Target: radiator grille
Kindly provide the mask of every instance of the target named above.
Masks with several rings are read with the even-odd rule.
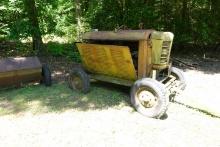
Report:
[[[168,63],[169,55],[170,51],[170,47],[171,41],[163,41],[161,55],[160,59],[160,63],[163,64]]]

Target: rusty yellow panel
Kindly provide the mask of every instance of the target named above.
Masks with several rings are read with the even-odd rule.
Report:
[[[83,65],[87,70],[93,73],[106,75],[120,78],[130,80],[136,80],[136,72],[133,63],[129,48],[126,46],[106,45],[82,43],[77,43],[77,46],[80,53],[82,59]]]

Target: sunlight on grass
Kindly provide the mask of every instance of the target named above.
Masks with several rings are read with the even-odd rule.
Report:
[[[92,109],[106,109],[109,107],[120,107],[126,105],[128,105],[127,100],[128,102],[128,94],[125,93],[119,90],[114,89],[110,89],[106,87],[96,86],[98,85],[92,85],[91,90],[88,94],[84,94],[70,90],[66,84],[55,84],[51,87],[46,87],[42,85],[35,85],[24,87],[19,89],[15,89],[0,91],[0,115],[4,115],[21,113],[30,112],[33,114],[52,112],[62,112],[69,109],[75,109],[81,111],[86,111]]]

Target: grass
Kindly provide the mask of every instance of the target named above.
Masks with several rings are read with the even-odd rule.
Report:
[[[55,84],[51,87],[46,87],[43,85],[34,85],[21,88],[17,89],[9,89],[11,90],[0,91],[0,115],[5,115],[21,113],[26,112],[30,112],[34,114],[40,113],[55,112],[62,112],[69,109],[76,109],[82,111],[86,111],[92,109],[106,109],[109,107],[117,107],[121,105],[128,105],[129,97],[127,91],[127,86],[124,92],[123,89],[119,89],[117,87],[107,88],[102,84],[92,84],[91,91],[87,94],[83,94],[79,92],[73,91],[67,87],[66,83],[61,84]]]

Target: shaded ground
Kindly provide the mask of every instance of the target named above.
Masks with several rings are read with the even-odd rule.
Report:
[[[182,69],[186,71],[187,70],[191,70],[189,69],[196,71],[201,72],[205,74],[216,74],[220,73],[220,57],[218,58],[204,58],[193,55],[194,56],[179,57],[175,57],[174,60],[176,59],[182,61],[183,61],[183,63],[177,62],[174,61],[174,66],[177,66]],[[187,64],[182,64],[185,63]],[[189,65],[191,66],[186,66]]]
[[[87,94],[83,94],[78,92],[74,92],[68,88],[67,83],[62,84],[55,84],[51,87],[46,87],[43,85],[30,86],[22,88],[16,90],[12,90],[2,91],[0,94],[0,115],[16,114],[21,115],[26,112],[29,112],[35,114],[54,112],[63,112],[73,108],[81,111],[100,110],[108,108],[115,107],[122,105],[129,105],[128,88],[124,89],[117,90],[116,87],[112,88],[107,88],[107,86],[100,83],[92,83],[91,91]]]
[[[188,63],[195,63],[196,69],[192,70],[182,65],[177,65],[184,69],[188,83],[188,87],[182,96],[177,99],[177,102],[171,103],[167,112],[168,117],[161,120],[145,118],[134,110],[130,105],[129,98],[129,88],[110,84],[94,83],[93,82],[91,92],[86,95],[71,91],[63,80],[66,76],[69,70],[74,65],[70,62],[57,59],[54,63],[51,59],[50,66],[53,71],[55,84],[49,88],[45,88],[43,85],[29,86],[23,88],[4,91],[0,91],[0,146],[95,146],[167,146],[171,147],[182,146],[220,146],[220,140],[219,136],[220,130],[220,119],[199,111],[201,109],[195,109],[199,102],[206,105],[208,101],[212,108],[218,108],[219,101],[218,94],[218,89],[220,81],[219,60],[214,60],[209,62],[201,60],[180,59]],[[193,107],[192,102],[193,100],[195,105]],[[59,72],[61,74],[54,74]]]
[[[47,64],[49,66],[52,73],[53,82],[57,83],[58,82],[62,82],[66,80],[66,78],[73,67],[80,66],[80,64],[74,63],[72,60],[63,58],[64,57],[41,57],[40,60],[42,63],[43,64]]]

